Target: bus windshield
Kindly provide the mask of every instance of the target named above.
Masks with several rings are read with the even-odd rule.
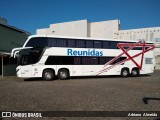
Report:
[[[33,37],[35,38],[31,38],[28,42],[25,47],[46,47],[48,42],[47,43],[47,38],[43,37]]]
[[[18,59],[18,64],[21,65],[27,65],[34,64],[38,62],[41,56],[42,50],[42,48],[33,48],[29,49],[25,49],[20,51]]]

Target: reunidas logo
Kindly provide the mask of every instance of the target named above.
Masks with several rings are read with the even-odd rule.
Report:
[[[67,55],[70,56],[103,56],[103,51],[98,51],[94,49],[82,50],[78,50],[68,49],[67,51]]]

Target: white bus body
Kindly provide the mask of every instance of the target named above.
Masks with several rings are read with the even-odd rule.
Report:
[[[32,36],[27,40],[22,48],[17,48],[12,50],[12,56],[16,56],[15,54],[19,53],[18,57],[20,65],[16,69],[18,77],[27,78],[38,77],[42,77],[45,79],[50,80],[57,76],[61,79],[67,79],[71,76],[89,76],[110,75],[120,75],[126,77],[130,75],[134,76],[138,76],[140,74],[146,74],[154,72],[154,50],[153,52],[154,47],[153,43],[137,42],[133,41],[117,40],[111,40],[87,38],[73,38],[69,37],[47,36],[37,36]],[[32,43],[31,41],[32,39],[36,39]],[[47,40],[47,45],[45,45],[45,40]],[[40,38],[44,39],[39,41],[37,39],[42,39]]]

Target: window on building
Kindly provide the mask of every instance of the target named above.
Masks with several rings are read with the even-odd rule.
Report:
[[[160,38],[154,38],[154,42],[160,42]]]

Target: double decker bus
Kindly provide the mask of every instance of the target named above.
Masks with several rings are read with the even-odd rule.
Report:
[[[155,59],[154,56],[154,45],[152,42],[138,41],[124,40],[102,39],[92,38],[70,37],[55,36],[41,35],[33,35],[29,37],[21,48],[14,48],[11,53],[11,57],[17,57],[18,63],[16,70],[18,77],[26,78],[41,77],[45,80],[51,80],[57,77],[60,79],[68,79],[73,76],[87,76],[116,75],[120,75],[123,77],[133,76],[135,77],[141,74],[146,74],[154,72]]]

